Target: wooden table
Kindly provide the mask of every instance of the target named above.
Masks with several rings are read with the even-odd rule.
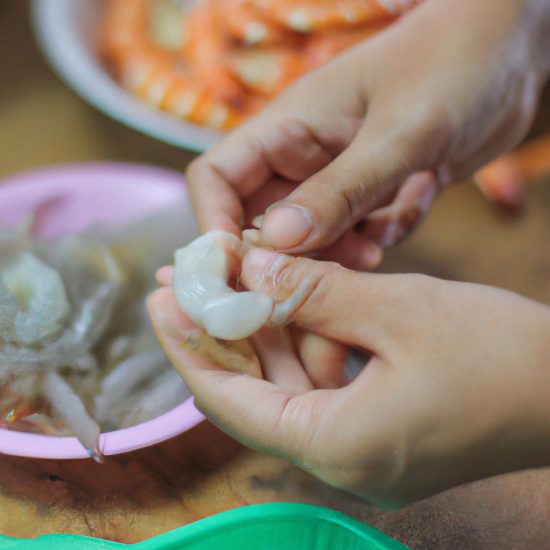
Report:
[[[50,532],[70,532],[132,543],[229,508],[257,502],[292,501],[323,504],[355,516],[418,548],[548,548],[550,544],[550,470],[529,471],[498,477],[461,487],[396,512],[388,512],[326,486],[284,462],[245,449],[206,422],[186,434],[155,447],[108,459],[103,466],[89,461],[53,461],[0,457],[0,533],[26,538]],[[0,176],[52,163],[109,160],[149,163],[183,170],[192,155],[143,136],[99,114],[66,88],[46,65],[36,47],[29,28],[26,2],[19,0],[0,0]],[[550,186],[539,185],[530,191],[526,216],[512,220],[494,211],[471,184],[452,188],[440,199],[428,221],[412,238],[387,255],[383,269],[390,271],[420,271],[439,276],[499,285],[550,304]]]

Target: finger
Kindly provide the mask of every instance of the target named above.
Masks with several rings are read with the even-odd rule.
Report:
[[[265,215],[262,225],[262,242],[265,246],[294,253],[301,253],[326,247],[334,242],[367,213],[387,203],[393,196],[408,174],[417,169],[423,161],[423,156],[419,149],[422,140],[412,146],[414,140],[399,132],[391,132],[375,118],[372,122],[367,119],[367,123],[354,139],[350,146],[331,163],[305,181],[275,208]]]
[[[242,225],[243,212],[241,202],[259,189],[270,179],[275,176],[292,181],[301,181],[325,166],[334,156],[332,144],[317,137],[316,130],[302,117],[295,117],[279,103],[231,134],[211,150],[191,163],[188,168],[187,175],[192,203],[201,231],[219,229],[237,233]]]
[[[523,206],[526,187],[526,182],[518,169],[518,165],[514,160],[512,155],[504,155],[493,161],[476,172],[474,178],[477,185],[484,195],[490,200],[496,203],[507,211],[513,213],[519,212]]]
[[[249,227],[257,217],[263,215],[266,210],[273,204],[283,199],[296,188],[296,184],[287,181],[280,178],[272,178],[267,182],[251,196],[244,201],[245,211],[245,218],[244,225]]]
[[[309,391],[314,387],[303,368],[295,349],[287,328],[276,327],[263,329],[254,335],[251,340],[262,365],[262,370],[265,379],[290,392],[295,395]]]
[[[164,266],[157,270],[155,275],[157,283],[161,286],[171,286],[172,282],[173,272],[174,269],[173,266]]]
[[[373,240],[368,240],[359,232],[354,230],[350,230],[338,241],[321,252],[319,258],[323,260],[338,262],[345,267],[359,271],[373,271],[379,266],[383,258],[383,249]]]
[[[292,336],[295,342],[297,348],[305,371],[314,387],[319,388],[338,388],[344,386],[347,382],[345,369],[347,354],[347,347],[316,334],[304,330],[297,327],[290,327]]]
[[[333,262],[322,262],[300,257],[296,258],[264,249],[252,249],[244,258],[241,276],[242,283],[247,288],[268,294],[282,311],[287,313],[286,322],[291,321],[299,326],[340,342],[361,347],[371,346],[374,352],[396,331],[402,330],[402,323],[407,322],[407,314],[401,319],[395,312],[399,306],[405,314],[406,305],[411,298],[410,286],[406,282],[414,278],[395,275],[379,275],[353,272]]]
[[[281,456],[293,462],[301,463],[308,449],[308,444],[326,412],[330,414],[330,407],[334,399],[334,393],[329,391],[312,391],[298,396],[265,380],[221,369],[204,358],[192,354],[181,345],[187,331],[195,326],[179,309],[169,289],[159,289],[149,297],[147,304],[156,334],[170,359],[182,376],[194,396],[197,407],[216,425],[243,443],[259,450]]]
[[[365,227],[362,233],[362,237],[377,243],[384,248],[393,246],[416,228],[423,219],[433,202],[437,194],[437,182],[435,176],[432,172],[423,172],[412,175],[408,178],[390,205],[372,212],[366,219]]]

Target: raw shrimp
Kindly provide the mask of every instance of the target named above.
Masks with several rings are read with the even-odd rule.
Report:
[[[320,31],[340,26],[349,27],[399,15],[413,7],[420,0],[283,0],[254,0],[258,9],[278,23],[300,32]]]
[[[43,387],[44,394],[50,403],[54,415],[61,420],[77,434],[80,441],[91,457],[97,461],[101,461],[101,453],[99,449],[99,439],[100,429],[98,424],[90,415],[79,397],[65,380],[56,371],[52,370],[45,374],[44,378]]]
[[[188,395],[183,391],[174,392],[164,402],[157,390],[154,406],[144,407],[144,388],[157,388],[157,382],[171,366],[151,331],[143,299],[154,284],[154,272],[167,261],[180,238],[191,233],[184,220],[190,213],[179,202],[168,209],[119,230],[91,229],[84,234],[67,236],[53,241],[40,240],[28,233],[36,224],[27,219],[18,230],[0,233],[0,425],[8,429],[60,435],[75,435],[93,458],[100,459],[99,434],[101,429],[130,425],[132,415],[142,421],[173,408],[176,399]],[[41,215],[47,216],[47,208],[39,208]],[[119,410],[126,410],[127,414],[120,416]],[[136,395],[141,395],[142,402],[136,401]]]
[[[118,428],[124,428],[138,424],[159,416],[182,403],[191,395],[177,371],[166,364],[166,369],[143,386],[141,390],[134,392],[112,408],[109,414],[110,421]]]

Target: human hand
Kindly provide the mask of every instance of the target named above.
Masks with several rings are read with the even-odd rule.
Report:
[[[381,259],[380,246],[391,246],[417,223],[430,204],[438,186],[467,177],[486,162],[517,144],[529,127],[542,81],[546,78],[547,68],[542,65],[541,22],[548,21],[549,4],[540,0],[486,0],[428,0],[379,35],[349,51],[332,62],[302,78],[268,108],[190,165],[188,175],[194,205],[202,231],[221,229],[237,233],[270,204],[283,200],[261,220],[262,244],[275,249],[298,253],[325,250],[324,256],[358,269],[374,267]],[[391,207],[387,206],[400,188],[406,196]],[[350,230],[370,213],[367,223]]]
[[[267,293],[279,303],[307,279],[314,288],[293,317],[294,325],[330,339],[369,351],[372,357],[363,372],[350,384],[336,389],[318,389],[296,355],[288,346],[258,348],[265,380],[227,371],[182,349],[181,338],[194,326],[176,305],[169,287],[156,290],[148,305],[158,337],[194,395],[198,407],[221,429],[253,448],[285,458],[331,484],[380,502],[402,504],[471,480],[511,470],[550,464],[550,405],[546,396],[550,381],[550,312],[546,307],[505,291],[479,285],[449,282],[418,275],[377,275],[352,272],[336,264],[291,257],[260,249],[249,252],[243,263],[242,280],[247,288]]]

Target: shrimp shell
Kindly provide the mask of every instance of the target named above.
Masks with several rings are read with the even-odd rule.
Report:
[[[260,45],[279,45],[294,40],[295,38],[294,34],[287,29],[269,19],[257,8],[252,0],[229,0],[225,2],[224,16],[220,20],[220,24],[229,36],[238,40],[247,46]]]
[[[91,457],[97,461],[101,461],[101,454],[99,450],[99,440],[100,430],[99,426],[92,418],[77,395],[70,386],[59,374],[54,371],[50,371],[45,376],[43,385],[44,393],[51,404],[53,414],[69,426]]]
[[[337,27],[350,27],[400,15],[414,6],[420,0],[340,0],[336,1],[330,0],[255,0],[255,5],[269,18],[280,24],[296,31],[305,33],[315,31],[321,31]]]
[[[183,118],[198,124],[210,126],[217,129],[227,129],[235,126],[242,119],[242,114],[231,106],[218,99],[199,81],[193,75],[189,66],[183,63],[177,54],[155,43],[149,38],[147,30],[147,17],[149,0],[137,0],[133,3],[129,3],[125,0],[109,0],[105,6],[105,15],[101,37],[101,47],[102,55],[115,76],[125,88],[144,101],[179,118]],[[208,53],[208,48],[202,48],[198,51]]]

